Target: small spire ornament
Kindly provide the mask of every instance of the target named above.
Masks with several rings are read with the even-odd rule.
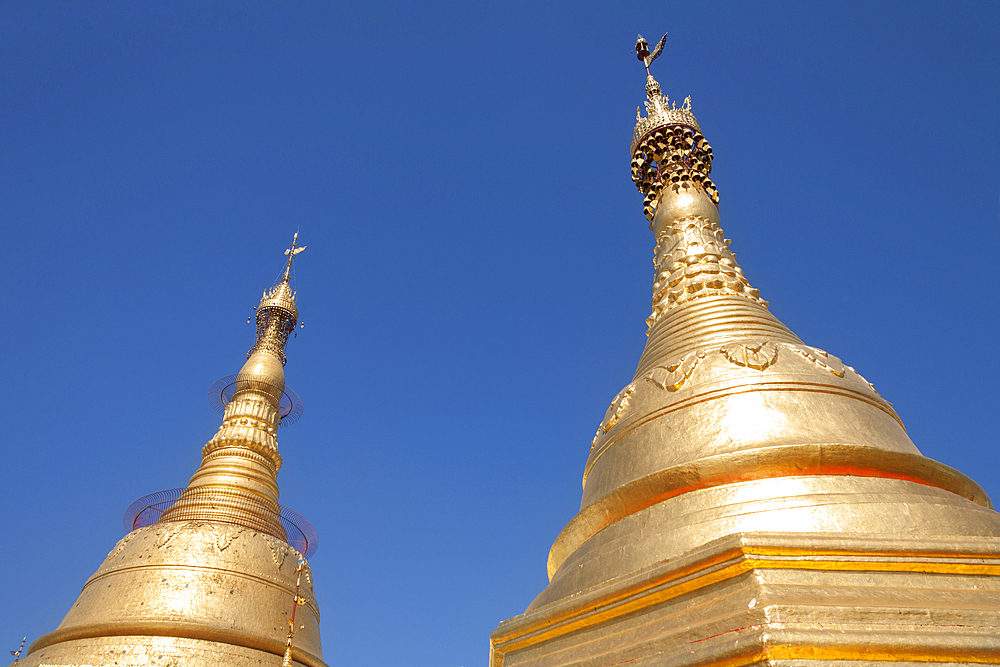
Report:
[[[641,108],[637,108],[636,123],[630,148],[632,180],[644,196],[643,211],[646,218],[652,222],[664,187],[688,188],[693,186],[701,187],[718,207],[718,193],[709,175],[711,171],[712,150],[701,133],[701,129],[691,110],[691,100],[688,96],[679,107],[662,94],[660,85],[649,72],[649,66],[662,53],[666,37],[666,33],[651,53],[645,39],[639,34],[635,47],[636,56],[645,66],[647,73],[645,89],[647,96],[645,103],[646,117],[641,116]]]
[[[306,249],[307,246],[297,246],[297,242],[298,230],[293,234],[293,239],[288,249],[284,250],[284,254],[288,256],[288,260],[285,269],[281,282],[288,283],[290,278],[290,273],[292,262],[295,256]]]
[[[17,651],[10,651],[10,654],[15,658],[14,663],[18,662],[26,641],[26,635],[22,640],[19,647]]]
[[[649,67],[652,62],[662,53],[668,33],[664,33],[663,37],[661,38],[651,53],[649,50],[649,44],[641,34],[637,35],[637,40],[634,48],[637,54],[638,59],[644,64],[648,76],[650,76]]]

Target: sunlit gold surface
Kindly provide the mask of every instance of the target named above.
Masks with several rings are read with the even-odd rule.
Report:
[[[77,601],[57,630],[36,640],[31,646],[27,665],[102,664],[103,655],[94,653],[95,647],[115,647],[122,664],[177,665],[251,664],[238,656],[277,665],[284,650],[288,619],[295,590],[298,552],[281,540],[241,526],[208,522],[163,522],[131,532],[113,549],[97,572],[89,579]],[[318,613],[309,570],[302,583],[307,604],[300,609],[295,621],[305,627],[296,631],[295,661],[315,667],[322,665]],[[197,644],[204,655],[200,659],[190,651]],[[158,636],[160,641],[150,642],[149,636]],[[232,653],[233,662],[221,657]]]
[[[624,664],[683,666],[778,664],[814,665],[877,664],[923,663],[1000,664],[1000,538],[902,537],[761,532],[729,535],[672,558],[604,583],[502,623],[492,636],[491,667],[522,665],[611,665]]]
[[[522,615],[504,622],[492,636],[492,666],[628,665],[806,665],[915,663],[1000,664],[1000,518],[983,490],[964,474],[920,455],[892,406],[862,375],[833,355],[805,344],[769,312],[768,305],[746,279],[722,231],[716,191],[709,178],[712,157],[688,104],[668,111],[656,81],[648,77],[647,118],[639,118],[631,146],[633,171],[655,239],[653,296],[647,343],[631,381],[615,396],[595,436],[584,469],[581,508],[556,538],[548,558],[549,584]]]
[[[319,635],[319,615],[308,565],[302,564],[302,581],[298,582],[299,553],[285,542],[286,535],[279,518],[277,472],[282,463],[275,434],[280,423],[279,401],[284,389],[284,346],[297,321],[298,311],[288,281],[292,258],[302,250],[293,242],[282,281],[264,295],[257,309],[257,340],[237,378],[234,395],[226,408],[222,426],[204,448],[202,464],[177,502],[162,514],[157,524],[131,532],[118,543],[88,582],[59,627],[30,645],[24,667],[48,665],[148,665],[206,667],[222,665],[279,665],[285,652],[291,611],[300,600],[291,652],[292,665],[324,667]]]

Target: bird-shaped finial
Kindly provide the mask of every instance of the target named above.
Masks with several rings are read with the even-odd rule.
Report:
[[[643,36],[639,34],[635,45],[635,49],[638,59],[644,64],[648,76],[650,75],[649,68],[650,64],[661,54],[668,34],[666,32],[654,48],[652,52],[650,52],[648,43]]]

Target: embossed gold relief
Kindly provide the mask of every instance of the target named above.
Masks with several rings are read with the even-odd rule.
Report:
[[[731,363],[756,370],[763,370],[776,362],[778,355],[778,350],[775,344],[768,342],[757,342],[753,343],[743,343],[735,344],[722,348],[721,352]]]
[[[675,391],[681,388],[697,367],[699,363],[706,355],[706,351],[696,351],[688,354],[673,363],[668,363],[667,365],[655,368],[646,375],[645,379],[665,390]]]
[[[851,367],[845,365],[836,357],[817,348],[769,341],[736,343],[714,350],[702,350],[691,352],[671,362],[654,368],[645,375],[645,379],[662,389],[673,391],[679,390],[692,375],[699,364],[711,352],[720,351],[728,360],[736,365],[756,370],[764,370],[778,361],[778,347],[785,347],[811,361],[821,368],[840,378],[845,377],[845,369],[851,370],[877,394],[872,384],[866,380]],[[607,422],[606,432],[614,423]]]
[[[722,229],[713,221],[699,216],[691,216],[670,222],[659,232],[654,252],[656,272],[653,288],[653,311],[646,324],[651,327],[669,310],[691,299],[708,295],[741,295],[765,306],[767,302],[761,299],[759,290],[751,287],[730,248],[730,240],[724,238]]]
[[[197,524],[181,522],[166,522],[157,526],[155,533],[155,538],[154,545],[158,548],[163,548],[177,535],[193,526],[205,524]]]
[[[299,555],[280,540],[237,526],[207,522],[172,522],[135,530],[117,557],[104,563],[85,585],[79,599],[58,629],[36,641],[31,648],[33,664],[105,664],[94,647],[114,640],[122,664],[164,664],[140,660],[146,646],[155,645],[160,659],[173,658],[178,664],[210,667],[215,665],[276,664],[286,647],[281,628],[294,595],[304,601],[308,613],[302,614],[292,655],[298,664],[322,667],[318,632],[319,610],[315,602],[309,565],[303,562],[305,581],[301,593],[295,592],[296,570],[279,564]],[[190,641],[200,642],[197,652]]]
[[[599,436],[608,431],[615,425],[628,409],[630,399],[636,388],[633,382],[627,386],[613,399],[599,428],[597,433],[591,443],[594,447]]]
[[[689,353],[675,362],[654,368],[644,378],[663,389],[674,391],[679,390],[691,376],[702,360],[706,358],[709,351],[718,351],[734,364],[756,370],[763,370],[777,362],[778,348],[773,342],[734,343],[717,350],[703,350]]]
[[[135,535],[138,531],[134,531],[124,536],[108,554],[105,560],[111,560],[120,553],[126,547],[128,543]]]
[[[796,346],[790,345],[789,348],[838,377],[844,377],[845,373],[845,367],[841,360],[820,349],[804,346]]]
[[[855,369],[853,367],[845,365],[845,369],[846,368],[858,376],[871,390],[873,392],[889,405],[892,406],[893,404],[885,399],[875,388],[874,384],[870,382]]]
[[[819,349],[799,344],[781,343],[770,341],[743,341],[716,348],[696,350],[653,368],[644,374],[643,379],[664,390],[675,392],[684,387],[701,363],[711,354],[719,353],[731,363],[737,366],[759,371],[766,370],[779,362],[779,347],[784,347],[813,363],[817,367],[839,378],[844,378],[847,369],[857,374],[852,367],[844,365],[838,358]],[[619,424],[629,409],[637,388],[633,382],[614,398],[591,444],[592,451],[601,436]],[[860,378],[882,402],[892,406],[875,391],[873,386],[858,374]],[[588,470],[595,460],[592,455]],[[719,398],[725,395],[716,393],[714,397]],[[742,388],[733,393],[744,392]]]
[[[165,549],[177,536],[189,533],[197,533],[205,544],[213,545],[220,554],[228,549],[239,539],[262,539],[267,544],[275,569],[280,572],[287,557],[291,554],[299,555],[297,551],[285,542],[264,533],[259,533],[247,527],[203,521],[171,522],[158,524],[134,531],[123,538],[109,555],[108,560],[121,553],[129,543],[137,537],[152,531],[154,538],[153,546],[159,549]],[[306,562],[304,569],[311,584],[311,570]]]
[[[281,570],[285,560],[288,555],[290,550],[286,544],[275,539],[268,535],[264,535],[264,538],[268,545],[271,551],[272,559],[278,570]]]

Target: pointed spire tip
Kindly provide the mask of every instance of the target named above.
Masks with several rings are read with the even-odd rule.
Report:
[[[298,230],[293,234],[293,239],[288,249],[284,250],[284,254],[288,256],[288,260],[285,269],[281,282],[288,284],[290,277],[290,273],[292,262],[295,256],[307,248],[304,246],[297,246],[297,242]]]

